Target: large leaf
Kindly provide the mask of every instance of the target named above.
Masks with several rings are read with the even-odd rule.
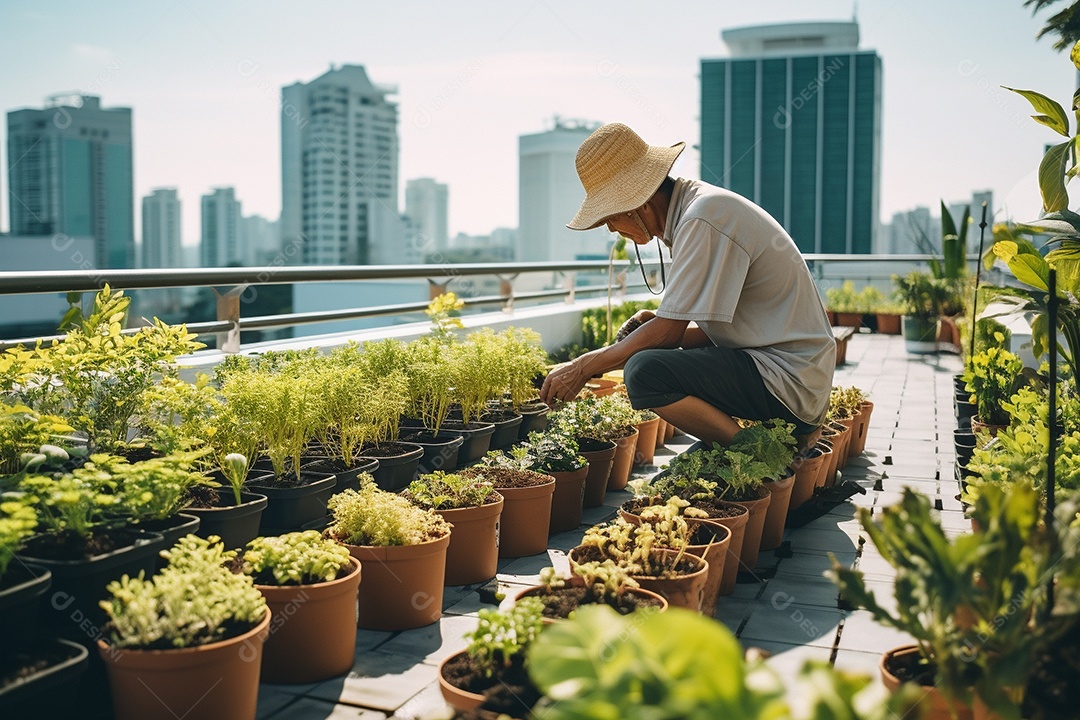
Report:
[[[1039,186],[1043,201],[1044,212],[1049,213],[1067,210],[1068,196],[1065,184],[1066,167],[1071,141],[1051,146],[1046,152],[1039,168]]]
[[[994,244],[992,251],[1001,259],[1007,263],[1014,276],[1020,281],[1028,285],[1044,291],[1048,289],[1048,275],[1049,267],[1044,258],[1036,252],[1034,254],[1027,252],[1024,244],[1014,241],[1001,241]]]
[[[1069,128],[1069,120],[1063,108],[1058,102],[1035,91],[1017,89],[1003,86],[1006,89],[1019,94],[1029,101],[1038,114],[1031,116],[1034,120],[1054,130],[1065,137],[1070,137]]]
[[[1049,213],[1039,220],[1018,224],[1016,228],[1031,233],[1048,233],[1058,235],[1080,236],[1080,214],[1067,209],[1063,209],[1052,213]]]
[[[1056,249],[1047,254],[1046,263],[1057,271],[1057,287],[1059,296],[1069,293],[1080,297],[1080,241],[1074,240],[1066,240]]]

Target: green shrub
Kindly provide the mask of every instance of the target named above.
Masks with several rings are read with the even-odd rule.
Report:
[[[269,537],[259,537],[249,542],[243,555],[243,572],[253,577],[257,584],[268,585],[299,585],[329,582],[351,570],[351,556],[346,548],[333,540],[323,538],[319,531],[312,530]]]
[[[422,475],[410,484],[403,495],[419,507],[430,510],[443,510],[459,508],[477,507],[497,500],[493,484],[476,477],[471,477],[435,470],[434,473]]]
[[[516,657],[520,657],[540,634],[544,627],[542,614],[543,604],[540,599],[530,597],[521,600],[505,611],[482,609],[478,612],[479,623],[476,629],[465,636],[468,641],[467,653],[484,675],[489,678],[501,669],[508,669]]]
[[[362,546],[384,546],[415,545],[445,536],[450,530],[450,526],[434,511],[421,509],[402,496],[379,489],[369,474],[365,473],[360,476],[361,483],[359,492],[350,489],[332,496],[327,503],[333,519],[326,531],[328,536],[344,544]]]

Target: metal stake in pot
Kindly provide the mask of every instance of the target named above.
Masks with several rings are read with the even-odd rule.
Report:
[[[1055,492],[1056,474],[1055,470],[1057,435],[1056,402],[1057,380],[1057,327],[1058,305],[1056,269],[1050,268],[1048,282],[1049,290],[1048,304],[1049,360],[1049,404],[1048,413],[1049,435],[1047,458],[1047,504],[1045,521],[1048,535],[1056,545],[1054,531],[1054,514],[1056,503]],[[1054,574],[1052,571],[1047,581],[1047,603],[1044,620],[1049,620],[1054,606]]]
[[[976,264],[976,271],[974,295],[973,300],[970,346],[968,361],[975,355],[975,343],[977,324],[978,320],[977,307],[978,294],[981,271],[981,266],[984,250],[984,246],[985,230],[987,226],[987,204],[984,200],[981,205],[982,211],[980,225],[979,223],[980,232],[979,255]]]

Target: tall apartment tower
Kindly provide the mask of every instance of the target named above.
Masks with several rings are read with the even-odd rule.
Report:
[[[431,178],[418,178],[406,181],[405,198],[405,213],[415,225],[417,231],[425,246],[427,251],[444,250],[448,248],[448,186]]]
[[[393,260],[403,239],[402,221],[398,213],[398,162],[397,105],[387,99],[397,88],[373,85],[363,66],[346,65],[334,68],[309,83],[296,83],[282,89],[282,244],[287,249],[299,244],[303,252],[289,254],[307,264],[362,264]]]
[[[102,108],[97,95],[52,95],[44,108],[14,110],[7,113],[8,140],[7,158],[10,228],[12,235],[45,235],[90,236],[94,238],[98,266],[105,268],[125,268],[134,266],[134,206],[131,108]]]
[[[177,268],[183,266],[181,256],[181,205],[176,188],[157,188],[141,199],[142,205],[141,268]]]
[[[880,174],[882,65],[875,50],[858,50],[859,32],[856,22],[810,22],[746,27],[722,31],[722,38],[731,50],[728,58],[701,60],[701,179],[739,193],[761,205],[787,229],[803,252],[840,253],[871,253],[878,222]]]
[[[201,197],[201,228],[200,259],[202,267],[225,267],[231,264],[243,263],[244,253],[241,244],[241,204],[235,197],[235,190],[231,187],[221,187]]]
[[[571,230],[565,226],[573,217],[586,194],[577,175],[575,161],[578,147],[601,124],[593,122],[555,118],[553,128],[543,132],[519,136],[519,229],[516,259],[520,262],[557,261],[580,259],[606,259],[613,236],[603,227],[583,232]]]

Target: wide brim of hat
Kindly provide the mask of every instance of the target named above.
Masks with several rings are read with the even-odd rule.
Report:
[[[600,226],[610,217],[636,209],[644,205],[660,186],[668,175],[672,166],[685,147],[685,143],[681,142],[669,147],[650,146],[647,152],[632,164],[622,170],[601,187],[587,194],[575,216],[565,227],[575,230],[587,230]]]

